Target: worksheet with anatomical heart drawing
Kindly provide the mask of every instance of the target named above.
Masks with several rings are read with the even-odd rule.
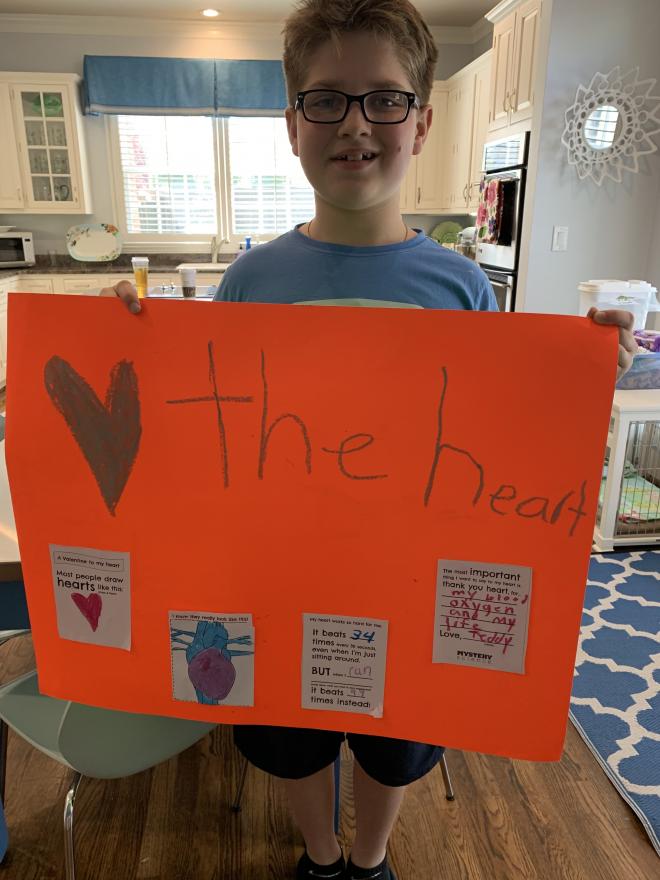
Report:
[[[212,705],[254,706],[254,629],[251,615],[225,615],[189,612],[170,612],[169,619],[172,662],[172,686],[174,699],[190,701]]]

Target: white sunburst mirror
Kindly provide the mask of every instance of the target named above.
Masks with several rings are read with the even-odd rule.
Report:
[[[660,130],[660,96],[650,95],[656,84],[656,79],[639,80],[639,67],[622,74],[618,66],[607,74],[596,73],[587,87],[580,85],[577,90],[575,101],[565,112],[566,124],[561,140],[568,152],[568,163],[575,166],[580,180],[589,177],[599,186],[606,177],[621,183],[623,171],[639,172],[639,156],[655,152],[658,148],[652,139]]]

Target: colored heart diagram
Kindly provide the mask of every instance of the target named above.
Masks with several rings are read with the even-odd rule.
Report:
[[[64,419],[90,467],[109,512],[114,516],[116,507],[130,476],[139,448],[142,429],[141,425],[137,375],[131,362],[119,361],[112,369],[105,402],[101,402],[87,381],[65,360],[56,355],[48,360],[44,372],[45,386],[51,400]]]
[[[96,632],[98,625],[102,609],[102,597],[97,593],[92,593],[86,596],[75,592],[71,597],[74,603],[91,627],[92,631]]]

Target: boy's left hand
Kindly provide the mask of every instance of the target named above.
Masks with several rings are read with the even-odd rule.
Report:
[[[617,381],[627,372],[632,364],[633,356],[637,353],[638,347],[632,332],[634,321],[634,317],[631,312],[615,309],[599,311],[596,307],[592,307],[586,315],[597,323],[615,325],[619,328],[618,362],[617,369]]]

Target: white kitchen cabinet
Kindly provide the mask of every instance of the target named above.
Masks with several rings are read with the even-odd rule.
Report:
[[[12,289],[21,292],[44,293],[53,293],[54,289],[52,279],[47,276],[40,276],[27,274],[19,276]]]
[[[21,204],[12,208],[15,213],[44,214],[77,214],[92,213],[91,193],[78,91],[80,78],[72,74],[21,73],[0,73],[0,86],[8,90],[11,108],[11,116],[14,129],[10,146],[10,162],[18,161],[20,172],[20,186]]]
[[[416,207],[417,177],[417,156],[412,156],[406,176],[402,184],[400,192],[400,209],[402,214],[410,214],[415,213]]]
[[[8,295],[8,290],[0,287],[0,387],[6,386],[7,347],[7,317]]]
[[[488,100],[490,77],[491,52],[489,51],[464,68],[445,83],[448,89],[448,108],[445,126],[442,134],[444,153],[444,178],[445,190],[442,201],[445,210],[458,214],[474,211],[478,205],[484,146],[488,123]]]
[[[17,277],[1,279],[0,284],[0,387],[4,387],[6,383],[7,343],[7,315],[8,295],[9,291],[16,289]]]
[[[9,84],[0,82],[0,145],[0,212],[11,213],[23,211],[24,201],[16,137],[11,110]]]
[[[111,287],[115,285],[121,281],[129,281],[133,283],[134,279],[133,274],[131,269],[127,269],[124,273],[116,274],[111,275],[107,276],[107,286]],[[151,277],[150,279],[150,285],[151,283]]]
[[[471,153],[471,131],[474,96],[474,79],[469,75],[462,75],[451,80],[448,95],[448,106],[444,137],[445,159],[445,185],[446,189],[443,201],[447,209],[458,213],[467,209]]]
[[[431,126],[421,154],[412,158],[409,169],[401,188],[401,209],[403,213],[429,214],[439,213],[442,209],[444,164],[442,147],[443,134],[447,111],[447,90],[444,83],[434,83],[429,101],[433,112]]]
[[[514,44],[514,50],[511,81],[512,89],[510,96],[510,125],[532,119],[534,100],[534,82],[538,49],[542,0],[528,0],[522,3],[518,11]]]
[[[53,279],[55,284],[59,283],[59,290],[55,287],[55,292],[70,294],[98,294],[101,288],[108,286],[108,277],[104,275],[79,275],[75,276],[59,276]]]
[[[421,154],[417,157],[416,170],[416,211],[422,213],[432,213],[437,209],[442,209],[444,168],[443,163],[442,139],[447,113],[448,92],[444,84],[434,83],[430,98],[433,114],[431,126]]]
[[[516,3],[500,3],[488,18],[494,22],[493,43],[493,58],[490,95],[489,132],[499,131],[513,125],[531,123],[534,101],[534,85],[542,8],[542,0],[520,0]]]
[[[474,70],[474,94],[472,114],[470,170],[468,188],[468,210],[472,213],[476,213],[479,203],[479,190],[483,168],[483,156],[484,146],[487,138],[491,74],[492,50],[482,56]]]

